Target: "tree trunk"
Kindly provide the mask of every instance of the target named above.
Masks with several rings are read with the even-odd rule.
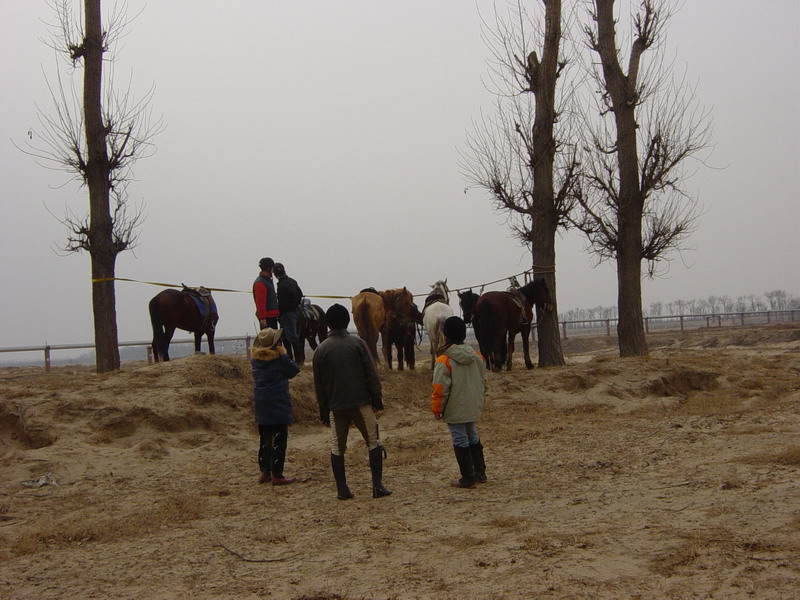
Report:
[[[102,65],[104,46],[101,19],[101,0],[85,0],[84,77],[84,95],[83,102],[87,144],[86,180],[89,191],[90,216],[88,239],[91,259],[92,292],[97,372],[102,373],[118,369],[120,365],[116,316],[114,276],[117,251],[113,240],[113,223],[109,209],[110,193],[110,167],[106,142],[106,129],[103,122],[102,109]]]
[[[618,241],[616,251],[618,287],[618,343],[621,356],[635,356],[648,354],[644,329],[641,296],[642,224],[643,201],[639,177],[639,165],[636,133],[637,127],[635,110],[638,103],[636,75],[638,71],[638,54],[633,55],[629,75],[624,74],[619,64],[616,44],[613,13],[614,0],[596,0],[598,31],[598,51],[601,57],[606,89],[611,99],[616,128],[619,181],[619,196],[617,210]]]
[[[643,314],[641,298],[642,222],[643,202],[639,180],[635,114],[633,106],[615,109],[617,132],[617,146],[620,180],[620,198],[617,215],[619,240],[617,251],[618,306],[619,313],[618,330],[618,341],[620,356],[634,356],[647,355],[648,351],[643,322]]]
[[[554,196],[554,168],[556,144],[553,135],[555,117],[555,93],[558,71],[558,55],[561,36],[561,0],[545,0],[545,37],[543,45],[542,60],[536,71],[536,80],[533,89],[536,101],[534,123],[532,129],[533,212],[531,229],[532,237],[532,253],[534,278],[543,277],[551,292],[553,304],[557,307],[555,264],[555,243],[558,219]],[[537,311],[537,326],[539,366],[561,366],[565,364],[560,339],[557,308],[550,315]]]

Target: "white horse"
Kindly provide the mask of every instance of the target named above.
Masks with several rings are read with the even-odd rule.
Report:
[[[431,369],[433,369],[437,357],[445,343],[445,339],[442,331],[445,320],[455,314],[449,303],[449,291],[446,278],[444,281],[438,281],[431,286],[432,290],[426,299],[423,311],[423,324],[429,338],[431,357]]]

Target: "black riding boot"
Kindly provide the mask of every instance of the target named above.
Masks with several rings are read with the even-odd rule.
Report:
[[[474,469],[470,447],[453,446],[453,447],[460,471],[461,477],[459,480],[452,482],[451,486],[463,488],[475,488]]]
[[[259,440],[258,463],[260,472],[259,483],[268,483],[271,479],[273,456],[273,431],[271,427],[266,425],[259,425]]]
[[[277,426],[273,439],[271,481],[272,485],[287,485],[295,482],[297,478],[286,478],[283,473],[288,439],[288,425]]]
[[[354,497],[346,483],[345,468],[344,455],[339,455],[331,454],[331,465],[337,489],[337,498],[340,500],[347,500]]]
[[[387,496],[392,494],[392,492],[384,487],[382,483],[383,459],[383,449],[379,446],[369,451],[369,462],[371,471],[373,491],[373,498],[378,498]]]
[[[474,471],[474,479],[476,483],[485,483],[487,479],[485,472],[485,464],[484,460],[483,447],[480,441],[476,444],[470,445],[470,449]]]

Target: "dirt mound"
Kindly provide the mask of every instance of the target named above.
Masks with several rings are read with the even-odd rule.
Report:
[[[353,431],[346,459],[353,501],[337,502],[329,466],[330,430],[319,424],[309,364],[290,382],[296,422],[290,429],[286,474],[299,476],[300,483],[276,488],[257,484],[257,434],[252,418],[250,369],[244,357],[194,356],[156,365],[128,364],[120,372],[97,376],[90,368],[0,369],[0,595],[4,598],[319,598],[343,600],[390,598],[564,598],[795,597],[800,586],[800,498],[796,484],[800,462],[800,325],[664,333],[649,338],[649,357],[617,358],[612,337],[565,344],[567,367],[525,370],[518,352],[512,372],[489,373],[486,407],[479,426],[485,450],[489,482],[469,491],[448,486],[458,473],[447,428],[433,419],[428,406],[431,372],[425,360],[416,371],[380,371],[386,410],[379,423],[386,450],[385,482],[394,495],[373,501],[366,452],[357,432]]]

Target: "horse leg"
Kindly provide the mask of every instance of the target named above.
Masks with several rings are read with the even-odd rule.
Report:
[[[402,340],[397,345],[397,354],[398,370],[403,372],[404,368],[404,350]]]
[[[530,347],[529,340],[531,329],[531,324],[529,323],[522,327],[520,331],[521,333],[523,347],[523,351],[526,368],[529,370],[534,367],[530,357]]]
[[[162,353],[163,361],[165,362],[169,361],[169,347],[170,343],[175,331],[175,327],[165,327],[164,332],[162,347],[161,349]]]
[[[506,369],[508,371],[512,370],[512,365],[514,346],[514,342],[516,334],[512,331],[508,331],[508,338],[507,343],[505,346],[504,350]]]
[[[206,333],[207,341],[209,349],[209,354],[214,356],[215,352],[214,337],[215,334],[214,329],[209,329]]]
[[[405,359],[408,366],[409,370],[415,370],[415,359],[414,344],[413,340],[405,342]]]

